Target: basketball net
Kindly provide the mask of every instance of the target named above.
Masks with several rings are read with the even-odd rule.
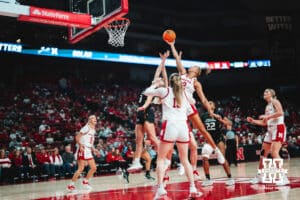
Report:
[[[104,26],[109,35],[108,44],[109,44],[115,47],[123,47],[124,45],[124,40],[127,29],[130,23],[130,20],[126,18],[119,18]]]

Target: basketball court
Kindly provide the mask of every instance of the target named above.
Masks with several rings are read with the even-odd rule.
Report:
[[[150,200],[154,198],[156,190],[156,181],[151,181],[144,179],[144,172],[129,175],[130,184],[126,184],[123,179],[115,175],[107,175],[95,177],[91,180],[93,190],[89,192],[80,189],[80,181],[77,182],[78,190],[69,194],[66,190],[66,187],[71,180],[62,180],[30,183],[1,186],[0,194],[1,200],[22,199],[59,200],[66,199],[84,199],[88,200],[101,199],[127,200],[132,199]],[[261,184],[251,185],[249,182],[252,177],[255,176],[258,162],[239,163],[237,167],[231,167],[233,177],[235,178],[236,184],[232,186],[225,186],[225,174],[222,167],[215,165],[211,167],[211,175],[214,180],[213,186],[205,187],[201,187],[201,181],[196,181],[196,187],[204,194],[197,199],[248,199],[258,199],[287,200],[298,199],[300,192],[300,174],[299,170],[300,158],[293,158],[289,160],[284,160],[284,168],[288,169],[288,176],[291,184],[284,186],[276,186],[273,184]],[[185,176],[179,176],[177,170],[170,170],[170,181],[167,187],[168,194],[161,199],[170,199],[179,200],[188,199],[189,193],[189,184]],[[201,179],[204,179],[202,167],[198,169],[201,175]],[[156,172],[151,172],[154,177]]]
[[[125,46],[124,39],[127,29],[130,24],[130,19],[126,18],[126,15],[129,11],[129,4],[128,0],[90,0],[83,1],[75,0],[70,0],[70,8],[69,12],[26,5],[21,5],[11,0],[2,0],[0,3],[0,15],[16,18],[16,20],[23,22],[38,23],[61,26],[65,26],[69,33],[68,39],[71,44],[75,44],[101,29],[105,29],[109,36],[108,43],[115,47]],[[80,181],[77,182],[77,191],[70,193],[66,192],[66,187],[69,183],[71,179],[34,182],[0,186],[0,200],[7,200],[37,199],[44,200],[81,199],[90,200],[99,199],[128,200],[132,199],[145,200],[153,199],[157,188],[156,181],[151,181],[144,179],[144,172],[131,174],[129,178],[130,182],[128,185],[121,177],[114,174],[94,177],[91,181],[92,191],[88,192],[80,188]],[[197,181],[196,186],[204,195],[195,199],[207,199],[211,200],[226,199],[270,199],[275,200],[284,199],[288,200],[299,199],[300,193],[300,158],[292,158],[289,160],[284,160],[284,168],[288,169],[289,185],[279,187],[274,184],[261,184],[251,185],[249,180],[256,175],[257,171],[258,162],[241,163],[236,167],[231,167],[232,175],[237,183],[232,186],[225,186],[226,177],[223,168],[215,165],[211,167],[211,175],[214,180],[213,186],[205,187],[201,187],[201,181]],[[185,176],[179,176],[177,170],[169,171],[170,181],[167,187],[168,194],[162,198],[178,200],[189,199],[189,184]],[[203,169],[199,167],[198,169],[202,175],[201,179],[204,180]],[[154,177],[156,177],[155,172],[151,172]]]

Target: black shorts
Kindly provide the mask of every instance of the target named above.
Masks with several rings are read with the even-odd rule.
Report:
[[[216,145],[220,143],[221,142],[223,142],[225,145],[225,140],[224,136],[219,134],[220,135],[212,135],[212,137]]]
[[[154,109],[150,107],[150,108],[147,109],[143,111],[138,111],[137,115],[137,119],[136,124],[144,124],[145,121],[152,123],[154,123],[155,119],[154,113]]]

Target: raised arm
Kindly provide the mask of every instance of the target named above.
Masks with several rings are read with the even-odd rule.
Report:
[[[183,65],[181,59],[182,55],[182,51],[181,51],[178,53],[175,47],[175,41],[173,42],[166,42],[170,45],[172,53],[176,61],[176,63],[177,69],[180,75],[188,73],[186,71],[186,70]]]
[[[195,81],[194,84],[195,89],[198,96],[200,100],[203,105],[207,110],[210,116],[214,116],[214,114],[208,101],[205,95],[204,94],[202,87],[202,86],[199,81]]]
[[[168,87],[168,79],[166,70],[165,65],[165,60],[169,57],[170,53],[169,49],[168,51],[167,51],[163,54],[160,53],[160,56],[162,60],[161,69],[162,76],[165,87]]]

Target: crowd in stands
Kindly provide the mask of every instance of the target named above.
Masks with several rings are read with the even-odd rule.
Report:
[[[97,84],[87,87],[78,87],[74,88],[58,86],[54,84],[39,84],[20,90],[8,88],[0,99],[0,183],[12,183],[19,180],[33,180],[71,177],[76,169],[75,150],[75,135],[86,122],[87,115],[92,112],[97,116],[98,120],[95,146],[101,155],[94,158],[99,166],[97,174],[102,174],[102,170],[121,167],[119,161],[125,161],[126,165],[132,161],[134,145],[134,128],[135,124],[138,94],[142,91],[142,87],[132,85],[128,86],[113,84]],[[263,112],[264,104],[256,98],[250,98],[244,99],[238,96],[231,96],[220,100],[215,100],[219,112],[233,121],[234,125],[234,130],[239,137],[239,145],[262,144],[265,128],[249,125],[244,118],[248,116],[256,117]],[[293,104],[283,101],[286,123],[288,131],[287,143],[289,151],[300,152],[300,110]],[[157,135],[160,131],[161,117],[160,106],[156,105],[156,113]],[[198,131],[194,130],[200,148],[204,141],[203,137]],[[156,155],[151,145],[145,145],[153,161]],[[205,112],[199,103],[200,113]]]

